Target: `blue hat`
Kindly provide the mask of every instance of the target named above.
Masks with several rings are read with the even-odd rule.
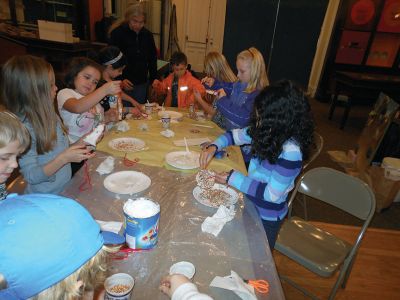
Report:
[[[59,196],[43,194],[21,195],[12,194],[0,203],[0,272],[5,278],[7,282],[7,288],[0,291],[0,299],[26,299],[37,294],[62,280],[74,272],[96,254],[102,247],[104,243],[114,243],[114,241],[108,241],[104,239],[99,226],[86,209],[74,200]]]

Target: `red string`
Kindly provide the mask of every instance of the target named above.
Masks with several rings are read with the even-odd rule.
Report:
[[[131,160],[127,158],[127,154],[126,152],[123,160],[124,165],[130,167],[134,165],[138,162],[139,162],[139,158],[135,158],[134,160]]]
[[[89,169],[87,161],[87,159],[84,163],[83,167],[84,169],[84,173],[83,175],[84,179],[82,183],[79,187],[79,191],[85,191],[92,188],[91,178],[89,173]]]

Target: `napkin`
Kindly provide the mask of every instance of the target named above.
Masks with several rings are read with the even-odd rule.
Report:
[[[235,272],[231,269],[231,275],[229,275],[224,277],[216,276],[210,284],[210,286],[215,287],[231,290],[236,294],[243,300],[257,300],[254,291],[253,287],[245,283],[241,277]]]
[[[114,168],[114,157],[110,156],[109,156],[97,167],[96,171],[101,175],[108,174],[112,172]]]
[[[200,145],[205,142],[211,142],[211,140],[207,137],[204,137],[200,138],[194,138],[186,139],[188,146],[199,145]],[[185,146],[185,144],[184,140],[174,140],[173,142],[175,146]]]
[[[117,130],[123,132],[125,132],[129,130],[130,128],[129,124],[125,121],[124,120],[119,122],[116,125]]]
[[[232,204],[229,208],[225,207],[227,206],[221,205],[218,209],[216,213],[211,217],[207,217],[204,221],[201,226],[202,232],[212,233],[216,238],[226,223],[230,221],[234,218],[236,211],[235,212],[234,207]]]
[[[119,234],[120,231],[122,226],[122,222],[112,221],[106,221],[96,220],[96,221],[99,225],[101,229],[101,231],[108,231],[113,232],[117,234]]]
[[[142,124],[139,124],[139,129],[142,131],[148,131],[149,129],[148,124],[144,123],[140,123]]]
[[[167,129],[165,130],[160,132],[160,134],[168,138],[173,137],[175,135],[174,131],[170,130],[171,129]]]
[[[93,146],[96,146],[98,140],[100,136],[101,136],[105,129],[105,125],[103,124],[99,124],[93,131],[84,137],[83,141]]]

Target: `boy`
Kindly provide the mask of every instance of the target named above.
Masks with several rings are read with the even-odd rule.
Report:
[[[173,72],[166,78],[162,81],[154,80],[152,87],[153,87],[157,94],[166,95],[165,106],[183,108],[188,108],[190,104],[194,103],[194,91],[198,91],[203,97],[205,94],[205,89],[199,80],[192,75],[190,71],[187,70],[187,58],[185,54],[181,52],[174,52],[170,62]]]
[[[0,111],[0,201],[5,199],[7,194],[5,183],[10,176],[14,169],[18,167],[17,158],[30,144],[30,136],[28,131],[15,115],[7,111]]]

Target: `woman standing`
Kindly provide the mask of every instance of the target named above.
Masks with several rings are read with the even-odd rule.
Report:
[[[145,103],[148,84],[151,84],[156,77],[157,71],[157,53],[153,35],[149,30],[144,27],[146,15],[142,5],[139,3],[128,7],[125,13],[125,18],[115,23],[110,29],[110,35],[109,44],[117,46],[126,57],[128,62],[126,67],[123,72],[123,89],[132,97],[141,103]]]

